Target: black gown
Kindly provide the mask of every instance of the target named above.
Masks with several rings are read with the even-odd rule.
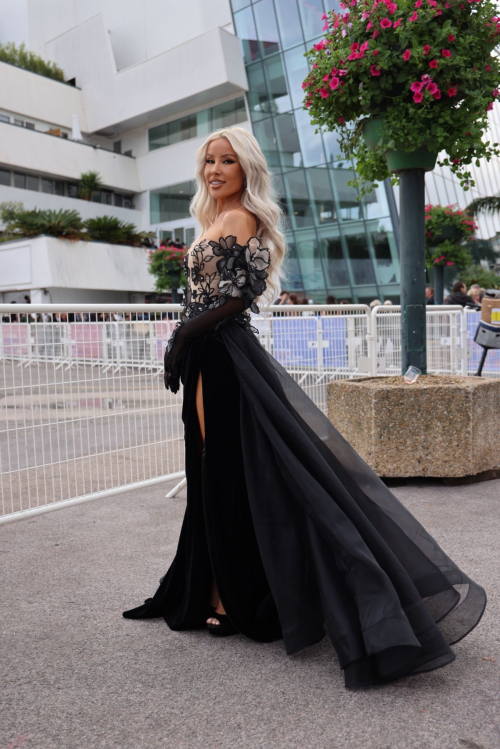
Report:
[[[462,572],[348,443],[290,375],[260,343],[247,310],[258,311],[255,300],[264,290],[271,255],[254,236],[241,246],[232,235],[215,242],[203,240],[186,253],[184,264],[187,279],[182,314],[165,351],[165,385],[176,392],[182,381],[187,503],[176,555],[153,597],[122,615],[128,618],[163,617],[173,631],[205,627],[213,578],[228,617],[245,636],[264,643],[282,638],[289,656],[329,635],[348,687],[369,686],[442,667],[456,658],[450,646],[464,637],[479,623],[487,602],[484,589]],[[202,374],[206,442],[202,441],[195,400],[199,370]]]

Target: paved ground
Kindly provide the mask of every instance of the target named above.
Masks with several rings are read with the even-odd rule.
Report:
[[[500,664],[499,583],[500,481],[451,488],[428,480],[392,486],[395,493],[439,541],[445,550],[488,591],[489,602],[481,624],[455,648],[457,660],[442,670],[401,680],[391,685],[355,691],[346,690],[333,651],[327,640],[292,657],[286,655],[282,642],[259,644],[240,636],[217,640],[205,632],[173,633],[162,620],[139,621],[125,620],[120,613],[151,595],[174,554],[184,508],[184,498],[164,500],[168,484],[64,509],[0,528],[0,558],[2,565],[1,645],[2,697],[0,749],[115,749],[202,749],[335,749],[341,746],[356,749],[497,749],[500,745]]]

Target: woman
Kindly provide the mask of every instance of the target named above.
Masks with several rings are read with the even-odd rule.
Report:
[[[487,600],[483,589],[460,570],[351,447],[281,365],[261,346],[247,310],[258,312],[257,298],[275,299],[285,250],[280,210],[271,194],[267,164],[255,138],[243,128],[234,127],[211,134],[197,152],[198,190],[190,207],[203,229],[184,259],[187,282],[182,315],[166,347],[164,380],[174,394],[182,381],[187,504],[176,555],[153,597],[123,615],[129,618],[163,617],[173,631],[206,627],[213,636],[240,633],[264,643],[282,638],[289,655],[321,640],[328,632],[337,653],[347,687],[374,685],[443,666],[456,658],[449,645],[464,637],[480,620]]]

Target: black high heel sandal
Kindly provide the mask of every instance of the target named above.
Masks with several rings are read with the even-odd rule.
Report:
[[[238,633],[239,631],[235,626],[230,620],[226,614],[213,613],[215,614],[211,615],[219,620],[220,624],[207,624],[209,634],[221,637],[233,635]]]

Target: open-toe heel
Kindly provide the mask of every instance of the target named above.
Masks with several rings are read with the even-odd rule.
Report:
[[[209,624],[207,625],[209,633],[212,635],[222,637],[237,634],[239,630],[235,626],[230,620],[228,616],[224,614],[214,613],[213,617],[219,620],[220,624]]]

